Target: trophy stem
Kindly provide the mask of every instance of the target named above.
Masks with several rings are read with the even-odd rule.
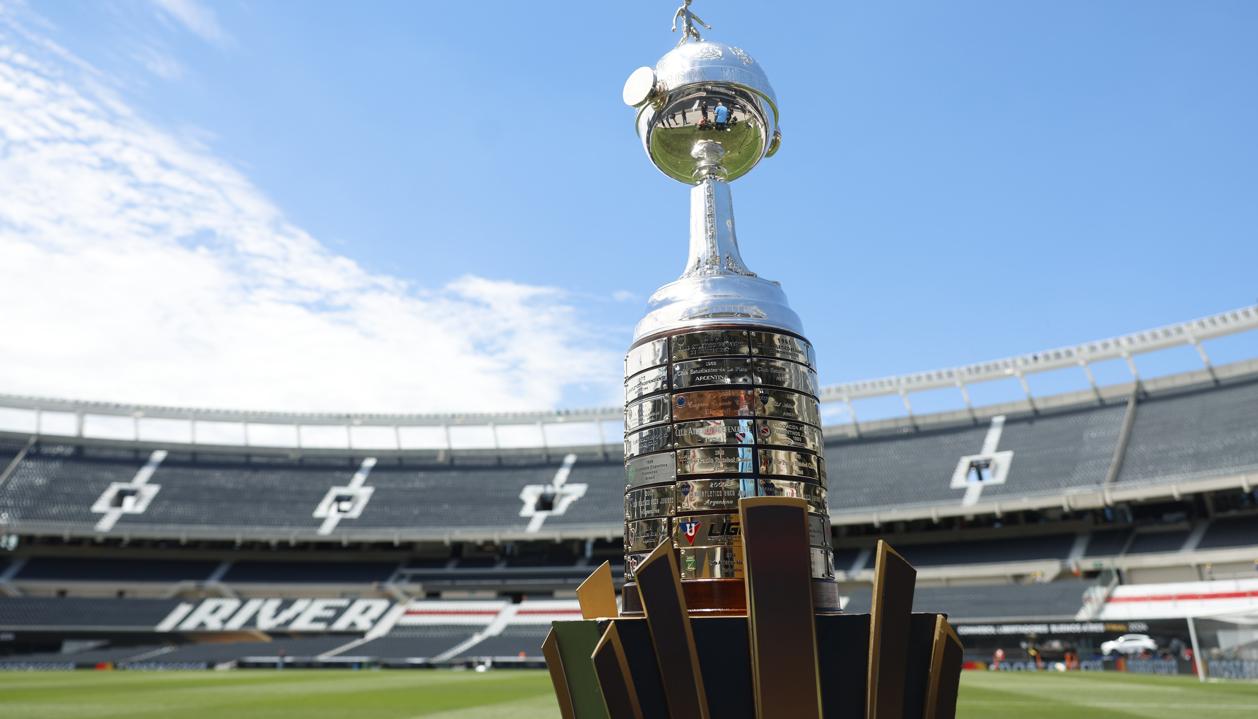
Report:
[[[731,191],[728,182],[714,175],[707,175],[691,191],[690,234],[688,259],[682,278],[709,277],[731,274],[752,277],[757,276],[747,268],[741,257],[736,235]]]

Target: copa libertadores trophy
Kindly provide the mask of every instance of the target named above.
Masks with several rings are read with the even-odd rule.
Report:
[[[666,537],[676,548],[687,604],[692,612],[742,612],[746,610],[738,503],[741,498],[764,496],[798,497],[808,503],[815,604],[820,608],[839,609],[828,545],[830,536],[814,352],[779,283],[755,275],[740,256],[729,185],[779,149],[777,100],[765,73],[749,53],[736,46],[702,40],[686,14],[682,42],[651,67],[639,68],[626,81],[622,99],[637,110],[636,130],[652,163],[668,176],[690,186],[689,254],[682,275],[650,296],[648,312],[637,325],[625,363],[626,579],[631,581],[637,564]],[[626,591],[626,610],[637,611],[634,591]]]
[[[915,571],[882,541],[877,546],[870,614],[842,614],[832,559],[815,355],[779,284],[752,273],[739,254],[729,184],[778,150],[778,102],[763,70],[746,50],[702,38],[696,26],[707,27],[684,2],[673,18],[681,40],[654,65],[633,71],[623,89],[623,100],[636,110],[636,130],[650,159],[664,174],[691,187],[689,253],[682,276],[654,292],[625,359],[625,582],[619,605],[609,563],[601,566],[576,590],[584,621],[556,621],[542,648],[564,719],[810,718],[945,719],[954,715],[962,646],[943,615],[912,613]]]

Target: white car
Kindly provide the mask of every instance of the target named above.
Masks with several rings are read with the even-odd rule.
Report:
[[[1121,636],[1114,640],[1103,642],[1101,646],[1102,653],[1107,656],[1114,653],[1119,653],[1127,655],[1136,654],[1146,651],[1153,653],[1158,649],[1157,643],[1150,637],[1144,634],[1129,634]]]

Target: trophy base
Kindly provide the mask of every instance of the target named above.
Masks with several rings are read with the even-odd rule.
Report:
[[[634,583],[625,585],[623,610],[616,614],[610,565],[606,563],[577,591],[585,620],[555,622],[542,647],[563,719],[640,719],[644,717],[847,719],[854,717],[920,717],[954,719],[963,648],[944,614],[912,612],[916,571],[882,541],[877,550],[869,615],[809,609],[837,595],[835,582],[808,578],[808,563],[799,560],[807,545],[805,534],[784,531],[801,523],[807,508],[801,499],[760,498],[740,501],[747,555],[746,580],[683,581],[664,544],[640,565]],[[724,591],[721,608],[691,606],[691,600],[714,596]],[[747,604],[744,614],[732,610],[731,596]]]
[[[692,616],[745,616],[748,612],[744,579],[731,580],[702,580],[681,582],[688,612]],[[811,586],[814,608],[817,614],[837,613],[842,610],[837,582],[828,580],[812,580]],[[623,588],[621,615],[630,617],[643,616],[640,593],[635,582],[627,582]]]

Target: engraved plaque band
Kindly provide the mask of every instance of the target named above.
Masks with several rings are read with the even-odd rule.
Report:
[[[670,403],[667,395],[657,397],[650,397],[630,403],[626,405],[625,414],[625,431],[631,431],[645,426],[668,422]]]
[[[761,478],[759,496],[777,496],[802,498],[809,504],[809,512],[828,513],[826,501],[827,491],[818,484],[803,481],[772,479],[765,479]]]
[[[781,475],[805,478],[824,484],[824,476],[820,459],[817,455],[802,451],[774,449],[758,449],[759,473],[766,475]]]
[[[829,520],[827,516],[818,514],[808,514],[809,540],[809,545],[816,547],[831,547],[831,536]]]
[[[680,362],[673,366],[673,387],[678,390],[698,387],[728,385],[753,385],[752,363],[747,358],[719,358],[717,359],[704,359]]]
[[[697,546],[732,546],[741,540],[740,516],[736,513],[718,513],[720,514],[682,515],[673,519],[673,540],[677,547]],[[809,544],[814,547],[825,548],[831,547],[831,536],[828,516],[809,513],[808,518]]]
[[[681,578],[693,580],[700,579],[740,579],[744,578],[742,546],[730,547],[692,547],[684,546],[679,549],[679,561]],[[812,579],[832,579],[834,575],[830,550],[816,547],[809,549],[811,569]]]
[[[625,494],[625,515],[626,521],[636,521],[642,519],[671,516],[674,509],[674,486],[659,486],[631,490]]]
[[[672,516],[675,512],[736,511],[739,498],[758,496],[781,496],[803,498],[808,504],[811,512],[827,515],[826,490],[818,484],[806,481],[747,477],[748,478],[690,479],[679,480],[675,485],[661,485],[630,489],[625,496],[626,521]]]
[[[625,376],[629,377],[645,369],[667,363],[669,358],[667,338],[662,338],[640,345],[628,352],[625,362]]]
[[[706,419],[681,423],[674,425],[677,438],[677,448],[711,445],[753,444],[755,440],[755,433],[753,421],[749,419]]]
[[[819,390],[817,377],[815,371],[807,367],[787,361],[770,359],[756,359],[753,368],[756,384],[787,388],[806,393],[812,396],[817,396]]]
[[[673,417],[674,421],[726,417],[750,417],[754,415],[753,389],[729,389],[727,390],[703,390],[674,395],[672,404],[674,408]]]
[[[645,371],[631,377],[625,381],[625,401],[628,402],[650,394],[669,389],[668,378],[668,368],[664,366]]]
[[[637,566],[649,556],[649,552],[645,553],[627,553],[624,574],[626,580],[632,580]]]
[[[800,421],[819,426],[820,422],[819,406],[817,400],[806,395],[786,390],[758,389],[756,401],[756,416]]]
[[[662,426],[649,428],[626,435],[624,442],[624,452],[626,459],[632,458],[639,455],[673,448],[672,440],[673,432],[672,426]]]
[[[739,579],[743,577],[743,553],[740,547],[684,547],[680,549],[679,565],[682,579]]]
[[[750,447],[707,447],[703,448],[681,449],[676,451],[676,463],[677,473],[681,475],[726,474],[753,474],[755,470],[754,465],[754,450]]]
[[[810,548],[812,578],[817,579],[832,579],[834,576],[834,571],[831,551],[828,549],[814,548]]]
[[[752,331],[750,335],[750,346],[752,355],[780,358],[816,367],[815,355],[811,344],[805,340],[788,335],[768,332]]]
[[[672,339],[672,358],[673,362],[704,357],[736,355],[745,357],[750,354],[747,331],[742,330],[711,330],[675,335]]]
[[[674,521],[673,539],[677,547],[731,546],[741,541],[740,516],[736,513],[678,516]]]
[[[627,551],[648,553],[653,550],[662,542],[670,539],[669,525],[670,521],[667,517],[629,522],[626,525],[625,542]]]
[[[769,419],[756,419],[755,423],[756,433],[756,443],[764,445],[776,445],[821,452],[823,447],[822,434],[817,428],[803,423]]]
[[[682,480],[677,483],[676,500],[677,511],[736,511],[738,499],[757,495],[757,487],[755,478],[735,479]]]
[[[676,478],[676,462],[672,453],[661,453],[638,457],[626,461],[625,465],[626,477],[626,488],[632,488],[651,484],[672,483]]]

